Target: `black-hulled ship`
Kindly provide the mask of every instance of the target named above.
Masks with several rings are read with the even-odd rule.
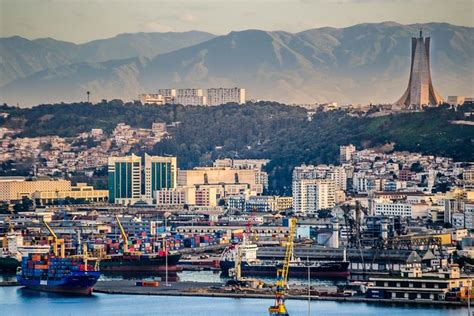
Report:
[[[166,256],[164,252],[153,254],[139,254],[127,253],[114,255],[110,255],[100,261],[100,269],[104,272],[115,272],[136,273],[153,272],[158,273],[167,271],[170,272],[175,272],[179,270],[177,266],[181,256],[181,254],[176,254],[170,253]]]
[[[220,267],[221,271],[224,276],[229,276],[229,271],[235,268],[235,263],[238,253],[240,254],[240,270],[241,276],[272,276],[276,275],[277,269],[282,266],[282,261],[264,260],[257,259],[257,245],[248,243],[244,240],[242,244],[238,245],[233,245],[225,250],[220,261]],[[308,277],[308,268],[311,277],[326,278],[346,278],[349,274],[348,268],[350,263],[346,261],[308,261],[296,259],[290,262],[289,277]]]
[[[310,262],[302,261],[290,261],[289,277],[307,277],[309,268],[310,277],[327,278],[346,278],[349,274],[348,270],[349,262],[340,261],[320,262],[308,261]],[[249,262],[243,261],[241,264],[241,276],[272,276],[276,275],[277,269],[282,267],[282,262],[258,260],[257,261]],[[220,261],[220,267],[223,275],[228,277],[230,269],[234,268],[236,262],[232,261]]]

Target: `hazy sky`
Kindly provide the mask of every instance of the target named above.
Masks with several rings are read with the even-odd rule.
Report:
[[[194,30],[206,31],[217,34],[224,34],[234,30],[250,29],[281,30],[296,32],[307,29],[325,26],[341,27],[366,22],[394,21],[405,24],[424,22],[446,22],[458,25],[474,26],[474,0],[468,0],[153,0],[0,0],[0,37],[19,35],[30,39],[44,37],[48,37],[80,43],[100,38],[112,37],[119,33],[183,31]]]

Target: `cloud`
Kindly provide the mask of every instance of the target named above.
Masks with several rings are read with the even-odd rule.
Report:
[[[197,20],[196,16],[192,15],[194,14],[188,13],[186,13],[180,16],[180,18],[181,22],[182,21],[191,23],[196,21]]]
[[[143,27],[144,31],[155,32],[170,32],[174,31],[173,27],[169,25],[161,23],[160,21],[150,21],[145,23],[144,22]]]

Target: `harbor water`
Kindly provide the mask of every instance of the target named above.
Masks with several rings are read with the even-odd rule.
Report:
[[[267,308],[274,301],[267,299],[243,299],[221,298],[190,297],[155,296],[95,294],[89,297],[68,296],[57,294],[33,291],[19,287],[0,287],[0,315],[13,315],[17,316],[27,315],[44,316],[62,315],[93,315],[110,316],[125,315],[176,315],[185,316],[210,315],[214,316],[221,315],[249,316],[254,315],[267,315]],[[442,316],[467,315],[467,309],[457,308],[404,305],[384,305],[360,303],[344,303],[325,301],[314,301],[311,305],[312,315],[337,315],[378,316],[382,315],[405,316],[411,315],[424,316]],[[306,301],[290,300],[286,303],[291,315],[308,315],[308,306]]]
[[[32,315],[33,310],[35,316],[72,315],[98,315],[102,316],[133,315],[177,315],[184,316],[209,315],[213,316],[222,315],[256,315],[267,315],[267,309],[274,301],[270,299],[246,299],[224,298],[164,296],[132,295],[118,295],[95,293],[89,297],[74,296],[34,291],[17,286],[5,286],[0,288],[0,316],[7,315]],[[467,315],[467,308],[419,305],[386,304],[321,301],[312,301],[311,306],[311,315],[349,315],[366,316],[395,315],[406,316],[410,315],[425,316],[442,316]],[[179,274],[180,281],[207,282],[224,282],[219,273],[208,271],[193,272],[184,271]],[[308,315],[308,302],[304,300],[288,300],[287,305],[290,315]],[[311,283],[320,286],[334,286],[335,282],[319,280]],[[0,274],[0,280],[11,281],[15,279],[15,274]],[[102,275],[101,280],[123,279],[123,276],[108,277]],[[295,284],[304,283],[304,280],[293,280]]]

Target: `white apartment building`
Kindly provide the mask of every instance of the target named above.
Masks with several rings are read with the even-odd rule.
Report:
[[[474,191],[474,166],[473,168],[465,169],[463,173],[463,186],[466,191]]]
[[[466,202],[464,205],[464,220],[465,228],[468,229],[474,229],[474,201],[470,201],[472,202]]]
[[[176,89],[158,89],[157,94],[162,95],[164,97],[175,98],[177,96],[177,92]]]
[[[335,183],[336,189],[346,191],[347,189],[347,176],[345,168],[344,168],[340,166],[336,166],[331,169],[328,173],[328,178],[334,181]]]
[[[456,212],[458,213],[453,213],[451,219],[451,223],[454,228],[465,228],[465,217],[463,212]]]
[[[187,88],[185,89],[158,89],[158,93],[148,94],[143,94],[139,95],[139,99],[142,104],[154,105],[175,104],[190,105],[199,106],[206,105],[207,99],[202,89]]]
[[[335,204],[336,197],[335,188],[335,184],[333,180],[319,179],[298,179],[293,181],[292,190],[293,188],[293,209],[297,212],[310,213],[314,213],[322,209],[332,208]]]
[[[245,89],[236,87],[234,88],[213,88],[207,89],[207,104],[210,106],[215,106],[230,103],[244,104],[246,102]]]
[[[156,205],[159,206],[174,207],[172,206],[178,207],[182,206],[187,203],[186,202],[186,193],[184,189],[162,189],[155,192]]]
[[[169,89],[158,89],[156,93],[139,94],[139,99],[142,104],[154,105],[175,104],[198,106],[208,105],[213,106],[229,103],[233,103],[244,104],[246,101],[245,89],[236,87],[234,88],[212,88],[205,90],[197,88]]]
[[[371,175],[367,175],[364,173],[360,173],[358,172],[353,174],[353,191],[360,194],[363,193],[368,193],[372,191],[381,191],[383,187],[382,184],[382,180],[378,179]]]
[[[342,164],[350,162],[352,159],[352,155],[356,152],[356,148],[354,145],[350,144],[345,146],[340,146],[340,163]]]
[[[374,215],[379,216],[395,216],[408,217],[412,218],[412,206],[409,204],[402,203],[380,202],[374,202],[374,208],[375,210]]]
[[[415,219],[418,218],[427,217],[430,210],[435,208],[439,209],[442,207],[436,207],[430,206],[426,204],[418,204],[398,203],[388,202],[374,201],[373,205],[374,209],[374,215],[379,216],[394,216],[407,217]]]
[[[186,89],[177,89],[176,98],[175,103],[185,105],[200,106],[205,105],[207,104],[207,100],[203,93],[203,89],[188,88]]]

